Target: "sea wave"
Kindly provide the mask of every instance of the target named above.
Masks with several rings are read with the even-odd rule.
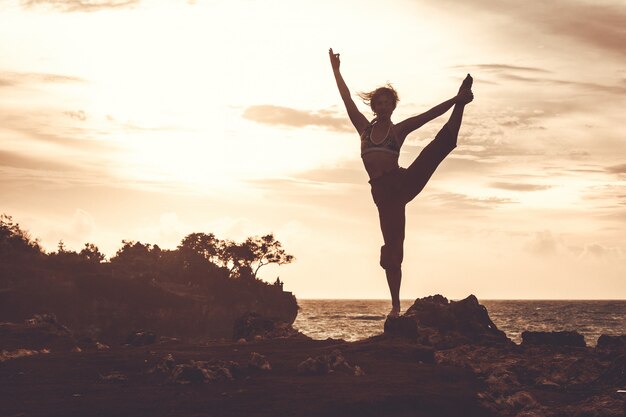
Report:
[[[521,343],[521,335],[523,331],[552,331],[573,330],[583,334],[588,345],[593,347],[601,334],[617,335],[626,334],[626,301],[591,301],[585,300],[575,301],[513,300],[480,300],[486,307],[491,318],[498,328],[502,330],[516,343]],[[317,339],[335,338],[352,341],[366,338],[383,332],[383,325],[390,302],[385,300],[299,300],[300,310],[294,326],[305,334]],[[405,300],[402,304],[402,311],[406,311],[414,300]]]

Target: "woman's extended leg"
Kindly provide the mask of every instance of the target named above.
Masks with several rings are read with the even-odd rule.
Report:
[[[457,103],[454,107],[451,115],[448,121],[438,133],[433,141],[426,146],[411,165],[407,169],[407,182],[404,187],[408,190],[407,201],[412,200],[415,196],[421,192],[439,165],[445,158],[457,145],[457,139],[461,124],[463,113],[466,103]],[[471,77],[467,77],[461,88],[471,88]]]

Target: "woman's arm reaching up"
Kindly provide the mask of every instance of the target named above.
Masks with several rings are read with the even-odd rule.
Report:
[[[346,108],[349,117],[352,123],[360,135],[366,129],[369,122],[365,116],[359,111],[351,96],[350,92],[339,70],[340,62],[339,54],[335,54],[331,47],[329,50],[329,55],[332,68],[339,91]]]

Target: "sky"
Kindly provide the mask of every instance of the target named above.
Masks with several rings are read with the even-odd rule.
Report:
[[[330,46],[341,55],[341,71],[360,109],[370,119],[373,114],[355,95],[391,81],[401,98],[392,120],[397,123],[453,97],[466,73],[473,74],[475,101],[466,107],[457,149],[444,161],[422,193],[408,205],[402,299],[412,299],[438,293],[455,300],[473,293],[480,299],[626,299],[626,55],[626,1],[407,0],[320,0],[316,2],[231,0],[0,0],[0,207],[51,252],[61,239],[68,249],[79,250],[89,241],[110,257],[129,239],[173,250],[187,233],[203,232],[238,241],[272,232],[296,261],[290,265],[263,267],[259,273],[267,282],[279,277],[298,298],[388,298],[387,284],[378,262],[382,238],[360,154],[359,136],[348,121],[327,57]],[[449,112],[408,136],[399,163],[408,166],[447,120]]]

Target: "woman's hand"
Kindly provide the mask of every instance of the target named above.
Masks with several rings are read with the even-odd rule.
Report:
[[[334,53],[332,48],[330,48],[329,51],[329,55],[331,64],[333,71],[338,71],[340,66],[340,57],[339,59],[340,54],[336,54]]]

